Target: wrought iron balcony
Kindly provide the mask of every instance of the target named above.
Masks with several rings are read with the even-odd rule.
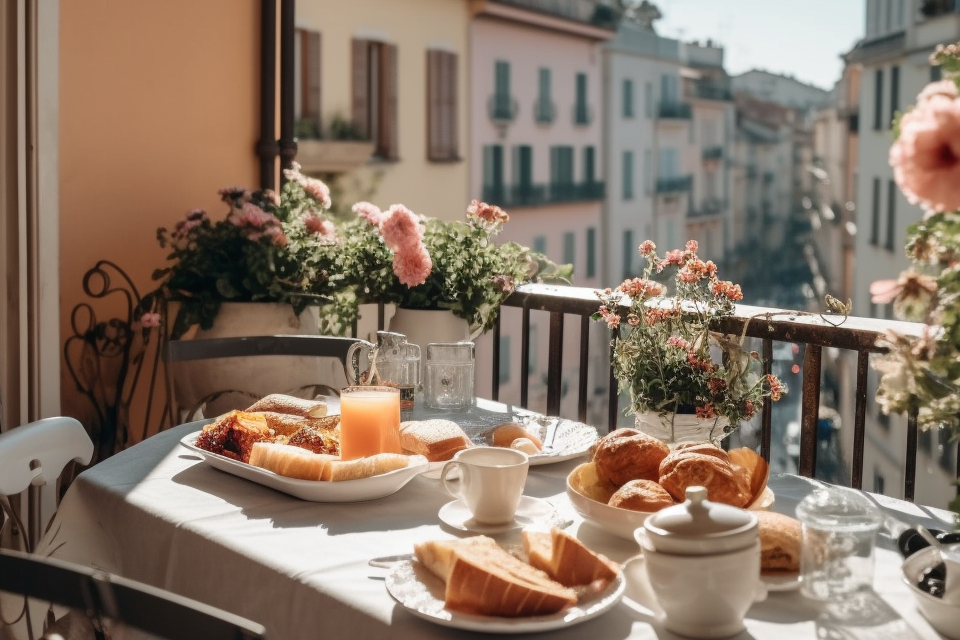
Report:
[[[705,198],[698,209],[692,209],[688,211],[687,218],[693,218],[715,216],[721,212],[725,206],[725,202],[718,198]]]
[[[516,100],[508,94],[495,93],[488,99],[488,112],[490,120],[501,123],[508,123],[514,120],[518,112],[519,107]]]
[[[668,177],[658,178],[656,182],[656,192],[660,194],[677,193],[691,190],[692,184],[692,175]]]
[[[563,183],[546,185],[542,184],[487,186],[483,188],[483,201],[506,208],[530,206],[538,206],[555,203],[601,200],[605,197],[605,183],[601,181],[592,181],[580,183]]]
[[[702,157],[704,161],[718,160],[722,159],[724,150],[722,146],[716,145],[717,146],[705,147],[702,152]]]
[[[551,101],[538,98],[534,103],[534,115],[535,121],[539,124],[549,124],[553,122],[555,118],[555,104]]]
[[[688,120],[692,118],[692,108],[690,103],[679,101],[660,101],[658,108],[658,116],[662,119],[684,119]]]
[[[591,124],[593,120],[593,109],[585,104],[575,104],[573,108],[573,123],[578,126],[586,126]]]
[[[733,95],[730,87],[711,80],[700,80],[695,82],[694,87],[694,95],[699,98],[704,99],[722,101],[733,101]]]

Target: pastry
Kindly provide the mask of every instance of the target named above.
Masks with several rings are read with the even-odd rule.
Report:
[[[676,502],[669,492],[657,482],[652,480],[639,479],[629,481],[612,494],[608,502],[609,506],[637,511],[646,512],[657,511],[665,507],[674,505]]]
[[[747,504],[751,504],[758,499],[765,489],[767,484],[769,473],[769,464],[765,459],[753,450],[745,447],[730,450],[729,455],[731,463],[742,470],[741,474],[745,476],[749,486],[750,498]]]
[[[221,416],[213,422],[204,426],[197,438],[196,444],[198,448],[244,462],[249,462],[250,453],[253,443],[272,440],[273,434],[263,414],[237,411],[231,411]]]
[[[662,460],[659,471],[659,483],[677,501],[684,501],[686,488],[692,486],[704,486],[707,490],[707,498],[712,501],[725,503],[738,507],[745,507],[751,497],[748,480],[743,473],[736,473],[732,465],[715,456],[681,450],[672,453]]]
[[[630,480],[639,479],[657,480],[661,462],[670,452],[669,446],[657,439],[634,429],[622,428],[609,433],[598,441],[593,458],[600,476],[618,488]]]
[[[400,427],[400,444],[404,450],[413,454],[423,455],[431,462],[450,460],[458,452],[473,445],[465,432],[455,423],[449,420],[441,419],[431,419],[420,421],[410,421],[402,423]]]
[[[493,430],[491,437],[492,445],[502,447],[510,447],[514,441],[520,438],[526,438],[533,442],[538,452],[542,449],[542,442],[536,433],[528,430],[518,423],[506,423],[500,425]]]
[[[246,409],[247,412],[272,412],[311,418],[319,418],[327,415],[328,408],[325,400],[310,400],[283,394],[271,394],[262,398]]]
[[[606,504],[612,495],[618,488],[600,477],[594,462],[589,462],[581,465],[576,468],[572,473],[576,474],[571,479],[571,486],[579,493],[593,500]]]
[[[801,523],[793,517],[770,511],[754,511],[759,521],[759,534],[761,546],[761,572],[767,574],[797,573],[800,569],[801,536],[802,530]]]

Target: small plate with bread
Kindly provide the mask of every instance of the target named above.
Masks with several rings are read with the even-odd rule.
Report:
[[[524,530],[523,549],[510,551],[484,535],[454,540],[428,541],[415,545],[415,558],[395,564],[385,582],[389,594],[411,614],[437,624],[460,629],[503,634],[543,632],[587,621],[611,609],[621,600],[626,586],[622,570],[616,563],[590,550],[572,535],[555,527],[548,531]]]
[[[651,513],[683,501],[686,487],[696,484],[707,485],[708,499],[750,509],[767,509],[773,504],[775,496],[766,484],[769,470],[768,464],[759,454],[747,448],[726,451],[708,442],[684,443],[671,448],[658,440],[635,429],[620,428],[598,439],[592,460],[577,466],[567,477],[567,494],[579,514],[586,520],[621,538],[633,540],[635,530],[640,527]]]

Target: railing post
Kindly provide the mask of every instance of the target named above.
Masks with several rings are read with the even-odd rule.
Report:
[[[802,389],[801,430],[799,474],[806,477],[814,478],[816,474],[816,464],[818,449],[818,423],[822,348],[818,345],[807,344],[804,357]]]

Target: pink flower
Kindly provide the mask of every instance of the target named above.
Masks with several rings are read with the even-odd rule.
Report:
[[[324,238],[328,238],[332,240],[336,240],[336,233],[334,224],[313,212],[304,213],[302,218],[309,233],[315,234]]]
[[[422,244],[424,230],[417,216],[402,204],[393,204],[389,209],[385,218],[381,223],[381,232],[385,242],[389,248],[396,252],[405,249],[413,249]]]
[[[354,204],[352,208],[353,212],[367,220],[371,225],[376,226],[380,225],[384,217],[381,211],[377,206],[365,201],[361,201]]]
[[[332,203],[328,186],[320,180],[313,178],[304,178],[303,187],[306,194],[321,204],[324,208],[329,209]]]
[[[467,209],[467,214],[469,218],[473,218],[483,223],[485,227],[494,230],[501,226],[509,220],[509,215],[499,207],[473,199]]]
[[[432,270],[432,262],[426,248],[420,250],[400,251],[395,252],[393,263],[393,271],[401,283],[409,287],[414,287],[424,283]]]
[[[649,240],[645,240],[639,247],[639,252],[641,255],[648,256],[654,253],[656,249],[655,243]]]
[[[903,116],[900,122],[900,135],[891,147],[889,155],[889,163],[894,169],[895,180],[910,202],[938,212],[960,209],[960,189],[956,188],[960,180],[960,100],[947,98],[941,95],[932,95]]]
[[[143,328],[149,328],[160,327],[161,317],[159,313],[152,312],[148,312],[143,314],[140,318],[140,323]]]
[[[670,336],[667,341],[667,345],[681,349],[685,351],[690,348],[690,343],[682,337],[678,336]]]
[[[953,99],[959,97],[957,85],[951,80],[942,80],[929,83],[920,93],[917,98],[917,102],[923,102],[930,99],[935,96],[942,96]]]

